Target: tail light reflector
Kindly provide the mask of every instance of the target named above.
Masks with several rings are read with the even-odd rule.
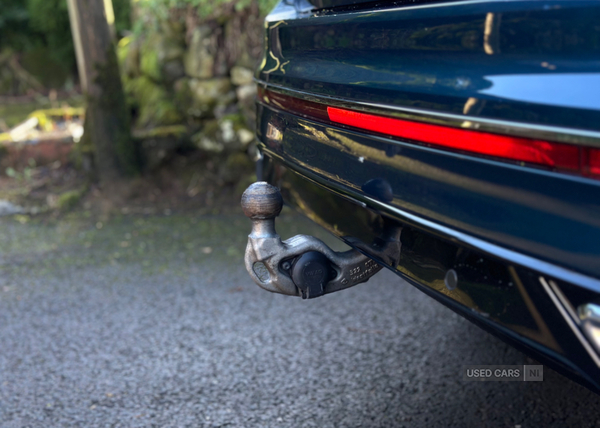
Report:
[[[600,179],[600,149],[529,138],[511,136],[481,131],[400,119],[329,106],[319,103],[285,95],[259,87],[259,98],[264,102],[290,112],[318,121],[340,124],[373,132],[386,136],[391,136],[439,147],[463,151],[472,154],[489,156],[501,159],[524,162],[553,168],[561,171],[572,172]]]
[[[330,121],[383,134],[479,154],[544,165],[561,169],[575,171],[579,169],[580,158],[579,147],[570,145],[496,134],[411,121],[386,117],[332,107],[327,107]]]

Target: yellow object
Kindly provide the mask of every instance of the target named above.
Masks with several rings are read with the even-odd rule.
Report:
[[[58,118],[65,119],[69,119],[74,116],[78,116],[83,117],[85,113],[85,109],[80,107],[78,108],[61,108],[45,109],[37,110],[31,113],[27,118],[32,118],[34,117],[38,119],[38,125],[44,130],[50,130],[53,128],[51,126],[53,121]]]
[[[68,107],[66,108],[56,108],[36,110],[29,114],[27,120],[13,128],[8,132],[0,133],[0,143],[6,143],[15,141],[15,132],[17,129],[19,134],[26,131],[26,128],[36,128],[40,131],[52,131],[54,122],[60,119],[65,120],[70,120],[74,117],[78,117],[82,119],[85,115],[85,109],[81,107]],[[35,122],[31,120],[35,118]]]

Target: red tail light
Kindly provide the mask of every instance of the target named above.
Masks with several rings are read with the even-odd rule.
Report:
[[[259,95],[262,100],[283,109],[314,120],[341,124],[378,133],[384,136],[390,136],[450,149],[460,150],[465,152],[550,167],[558,170],[578,173],[600,179],[600,149],[573,145],[542,140],[504,135],[481,131],[400,119],[334,107],[281,94],[260,88]]]
[[[331,107],[326,107],[331,121],[388,135],[474,153],[538,164],[575,171],[579,169],[580,156],[578,147],[565,144],[508,136],[410,121],[386,117]]]

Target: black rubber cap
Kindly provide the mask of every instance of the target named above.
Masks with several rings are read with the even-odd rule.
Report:
[[[301,291],[304,298],[316,297],[324,294],[324,286],[329,280],[331,276],[331,266],[329,260],[322,254],[316,251],[312,251],[304,254],[297,259],[292,268],[291,272],[292,280]]]
[[[361,188],[366,194],[384,202],[391,202],[394,196],[392,187],[388,181],[382,178],[376,178],[368,181],[361,186]]]

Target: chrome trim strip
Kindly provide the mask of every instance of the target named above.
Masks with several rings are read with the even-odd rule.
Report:
[[[581,321],[578,316],[575,309],[571,304],[562,291],[554,281],[550,280],[549,279],[548,283],[551,288],[558,299],[562,304],[571,317],[574,322],[578,325],[580,325]]]
[[[540,275],[539,280],[546,292],[549,296],[575,335],[598,367],[600,367],[600,359],[591,345],[577,326],[565,307],[561,304],[560,300],[553,291],[552,288],[544,278]],[[551,280],[549,284],[554,284]]]
[[[358,110],[370,113],[411,120],[453,127],[535,139],[573,144],[584,146],[600,148],[600,131],[587,130],[512,122],[508,121],[453,114],[413,108],[349,100],[290,89],[277,85],[270,84],[261,80],[255,79],[256,83],[266,89],[286,95],[305,100],[337,107]]]
[[[485,4],[502,2],[507,3],[512,2],[517,3],[523,0],[459,0],[451,2],[418,4],[410,5],[403,5],[378,9],[374,9],[370,8],[365,10],[349,11],[340,10],[336,7],[329,9],[325,8],[323,9],[311,8],[306,10],[300,11],[294,8],[295,16],[291,15],[288,19],[312,19],[331,16],[331,14],[347,16],[353,17],[363,15],[368,15],[381,12],[385,13],[409,10],[452,7],[471,6],[481,4]],[[280,14],[274,15],[275,10],[265,18],[267,22],[277,22],[283,19]],[[325,10],[330,11],[329,13],[321,13]],[[349,6],[345,4],[343,7]]]
[[[390,12],[408,10],[426,9],[433,8],[458,7],[463,6],[468,6],[480,4],[488,4],[494,2],[494,0],[476,0],[462,1],[457,1],[440,3],[426,4],[404,5],[394,7],[378,9],[375,12]],[[370,14],[374,12],[373,9],[369,10],[363,10],[347,13],[354,15]],[[517,2],[520,0],[499,0],[505,2]]]
[[[436,233],[447,239],[453,240],[463,245],[483,252],[489,255],[544,274],[565,282],[579,285],[600,294],[600,280],[553,264],[500,246],[482,239],[423,218],[405,211],[399,208],[389,205],[347,188],[340,184],[323,178],[316,174],[307,170],[301,166],[290,162],[261,144],[262,150],[308,180],[342,197],[346,195],[355,200],[366,203],[368,208],[390,215],[400,221],[404,221],[428,231]]]

